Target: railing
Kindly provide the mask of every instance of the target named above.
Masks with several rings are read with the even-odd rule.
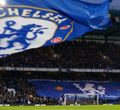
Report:
[[[85,72],[100,73],[104,73],[102,72],[107,73],[120,73],[120,69],[87,69],[89,68],[82,69],[78,68],[80,69],[76,68],[43,68],[29,67],[0,67],[0,70],[9,71],[31,71],[35,72],[33,71],[44,72]]]

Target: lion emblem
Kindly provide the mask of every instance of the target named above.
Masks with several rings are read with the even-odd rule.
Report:
[[[0,20],[1,27],[0,30],[0,50],[3,55],[15,53],[30,49],[31,48],[37,48],[42,46],[49,40],[53,37],[56,31],[57,27],[55,23],[46,20],[34,19],[18,17],[15,17],[11,19],[9,18],[5,18]]]
[[[23,47],[19,49],[15,49],[18,50],[23,50],[27,48],[27,47],[31,44],[26,41],[37,39],[36,38],[38,33],[39,34],[44,34],[44,31],[42,30],[47,29],[49,28],[44,28],[40,25],[32,24],[27,25],[23,25],[22,28],[18,29],[15,29],[11,27],[13,26],[17,23],[16,22],[12,20],[13,21],[6,21],[6,26],[4,27],[4,31],[1,35],[0,33],[0,40],[2,37],[2,39],[6,38],[10,38],[12,37],[13,39],[8,41],[8,44],[5,48],[4,46],[2,47],[1,45],[0,49],[3,49],[10,48],[14,47],[14,43],[17,42],[17,43],[21,43],[21,44]],[[30,34],[32,34],[32,37],[30,38],[27,36]],[[33,31],[36,27],[37,29],[34,31]],[[9,32],[9,33],[6,32],[10,31]]]

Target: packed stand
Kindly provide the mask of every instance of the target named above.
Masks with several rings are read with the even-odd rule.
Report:
[[[35,89],[28,81],[28,80],[22,77],[23,78],[16,78],[18,77],[11,78],[13,77],[9,78],[1,77],[0,80],[0,104],[4,104],[19,105],[28,104],[26,105],[37,104],[57,104],[57,101],[55,99],[47,97],[43,97],[37,96],[36,91],[35,93]]]
[[[111,43],[104,43],[94,42],[78,41],[74,41],[72,42],[68,42],[62,43],[58,45],[49,47],[43,47],[36,49],[30,50],[20,53],[16,54],[0,59],[0,66],[22,67],[49,67],[49,68],[53,67],[62,68],[105,68],[109,69],[116,68],[120,68],[120,45],[118,45]]]
[[[120,82],[120,75],[113,73],[115,74],[104,73],[100,74],[94,73],[58,73],[51,73],[45,72],[47,73],[33,72],[12,72],[12,71],[7,73],[5,72],[1,73],[0,78],[0,104],[9,104],[14,105],[19,104],[23,105],[21,104],[45,104],[52,105],[61,104],[61,99],[59,98],[57,99],[49,97],[39,96],[38,95],[36,92],[36,88],[28,81],[31,80],[50,80],[55,81],[53,80],[68,81],[75,81],[77,82],[85,80],[88,81],[101,81],[99,82],[107,81],[111,81]],[[105,100],[103,100],[99,103],[106,103],[109,101]],[[57,89],[62,89],[58,87]]]

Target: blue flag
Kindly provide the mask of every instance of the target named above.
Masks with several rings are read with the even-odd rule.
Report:
[[[103,29],[107,27],[110,23],[109,16],[109,9],[110,1],[112,0],[104,0],[102,3],[96,4],[84,2],[81,0],[1,0],[0,3],[0,25],[1,23],[0,32],[0,55],[1,57],[15,53],[21,52],[29,49],[36,48],[43,46],[53,45],[67,40],[72,40],[88,32],[90,32],[94,30],[95,29]]]

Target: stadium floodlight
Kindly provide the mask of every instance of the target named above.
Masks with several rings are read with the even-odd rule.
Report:
[[[0,5],[6,5],[6,0],[0,0]]]

